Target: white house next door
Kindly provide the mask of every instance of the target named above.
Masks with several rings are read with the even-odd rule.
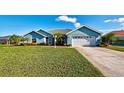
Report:
[[[96,45],[96,40],[94,36],[74,36],[72,39],[72,46],[92,46]]]

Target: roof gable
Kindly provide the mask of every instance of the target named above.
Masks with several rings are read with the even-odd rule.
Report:
[[[102,33],[88,26],[84,25],[82,26],[81,26],[78,28],[67,33],[66,32],[67,35],[75,31],[77,31],[84,27],[91,30],[92,31],[93,31],[101,35]]]
[[[31,33],[36,33],[42,36],[46,37],[48,37],[40,33],[35,31],[32,31],[24,35],[25,36]]]
[[[50,34],[50,33],[45,31],[41,29],[37,31],[37,32],[46,36],[52,36],[52,34]]]

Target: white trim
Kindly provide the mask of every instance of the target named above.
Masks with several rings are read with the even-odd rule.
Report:
[[[73,32],[78,30],[79,29],[83,27],[86,27],[94,31],[95,32],[100,33],[98,34],[102,34],[102,32],[100,32],[97,30],[90,27],[86,25],[83,25],[79,27],[78,28],[67,33],[65,34],[67,35]]]
[[[46,37],[42,38],[44,39],[44,43],[46,44]]]

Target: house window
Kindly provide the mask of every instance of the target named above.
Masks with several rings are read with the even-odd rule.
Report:
[[[36,39],[32,39],[32,43],[36,43]]]

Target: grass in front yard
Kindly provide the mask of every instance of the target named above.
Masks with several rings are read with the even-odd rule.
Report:
[[[115,50],[119,51],[124,52],[124,47],[122,46],[108,46],[107,48],[114,50]]]
[[[103,76],[102,73],[91,64],[79,53],[74,49],[72,48],[60,48],[62,47],[56,48],[51,47],[33,46],[25,46],[23,47],[0,47],[0,76],[60,76],[64,77],[70,76],[68,77],[74,76],[78,77],[83,76]]]

